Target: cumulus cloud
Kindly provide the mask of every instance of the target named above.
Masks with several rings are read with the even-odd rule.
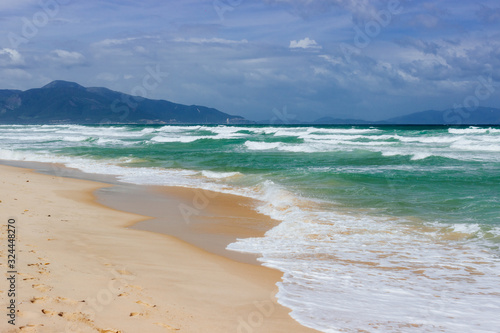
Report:
[[[299,41],[294,40],[290,41],[289,49],[293,49],[299,48],[306,49],[315,49],[317,50],[323,48],[314,40],[310,39],[307,37]]]
[[[49,58],[54,62],[61,65],[68,66],[74,66],[83,65],[86,63],[86,59],[84,55],[78,52],[73,52],[60,49],[56,49],[51,52]]]
[[[0,65],[3,66],[21,65],[24,64],[24,60],[20,53],[16,50],[8,48],[2,48],[4,49],[0,49]]]

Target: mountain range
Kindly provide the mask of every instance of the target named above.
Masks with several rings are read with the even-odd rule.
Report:
[[[156,100],[130,95],[100,87],[91,87],[87,88],[73,82],[57,80],[42,87],[24,91],[18,90],[0,90],[0,124],[155,124],[251,124],[256,123],[239,116],[231,115],[209,107],[194,105],[183,105],[164,100]],[[369,121],[358,119],[343,119],[327,117],[305,122],[294,122],[294,124],[377,125],[500,125],[500,109],[489,107],[476,107],[467,109],[430,110],[418,112],[381,121]],[[260,121],[261,124],[286,124],[281,121]]]
[[[472,109],[463,108],[459,109],[431,110],[423,111],[379,121],[371,121],[359,119],[348,119],[329,117],[323,117],[310,122],[300,122],[301,124],[322,125],[447,125],[454,125],[458,126],[463,125],[500,125],[500,109],[491,107],[476,107]],[[270,122],[277,125],[288,123],[281,121],[272,121]],[[261,121],[258,123],[270,123],[267,121]]]
[[[126,94],[99,87],[86,88],[76,83],[58,80],[41,87],[24,91],[16,90],[0,90],[0,123],[7,124],[100,124],[104,123],[123,124],[242,124],[253,123],[240,116],[229,115],[216,109],[203,106],[178,104],[164,100],[154,100]]]

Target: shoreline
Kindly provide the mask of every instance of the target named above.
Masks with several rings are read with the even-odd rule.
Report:
[[[117,210],[130,212],[141,215],[148,215],[153,218],[140,221],[130,227],[134,229],[164,234],[175,237],[209,252],[240,262],[261,266],[257,254],[245,253],[225,249],[229,244],[235,242],[238,238],[263,237],[266,231],[280,223],[263,214],[258,213],[253,209],[256,203],[254,199],[235,195],[195,188],[164,186],[147,186],[123,184],[113,187],[100,189],[96,191],[98,202]]]
[[[191,332],[316,332],[301,325],[288,315],[291,310],[276,303],[276,282],[281,280],[282,272],[258,265],[241,262],[208,252],[175,237],[130,227],[151,219],[147,216],[120,211],[97,202],[95,191],[113,188],[113,184],[43,174],[25,168],[0,165],[2,184],[1,197],[5,223],[11,215],[18,219],[18,302],[17,330],[4,320],[0,325],[10,332],[41,332],[64,331],[99,332],[166,332],[170,331]],[[248,225],[239,226],[241,230],[228,229],[227,220],[220,223],[210,222],[208,230],[202,223],[203,217],[211,216],[216,221],[219,216],[209,209],[199,209],[207,213],[188,226],[202,235],[228,234],[224,237],[238,237],[248,231]],[[6,299],[5,291],[1,291],[2,299]]]

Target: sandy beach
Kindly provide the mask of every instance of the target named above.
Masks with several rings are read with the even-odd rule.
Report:
[[[165,211],[165,202],[172,206],[181,203],[205,213],[193,215],[193,223],[180,224],[179,234],[195,230],[198,238],[206,232],[206,239],[220,234],[220,241],[207,241],[208,245],[204,249],[172,236],[131,227],[135,223],[145,224],[150,218],[146,212],[142,215],[123,212],[103,205],[96,201],[94,191],[112,187],[108,184],[39,174],[28,169],[0,166],[0,205],[2,228],[0,263],[3,272],[7,272],[7,220],[12,217],[16,222],[16,267],[17,271],[16,300],[17,309],[15,325],[8,325],[5,306],[9,302],[7,282],[1,283],[0,292],[4,312],[0,326],[0,332],[259,332],[314,332],[297,323],[289,315],[290,310],[278,304],[274,296],[277,290],[275,283],[281,280],[280,272],[257,265],[250,258],[239,260],[210,252],[223,251],[225,241],[238,237],[261,235],[271,223],[264,222],[255,230],[248,223],[261,217],[251,211],[247,202],[239,204],[237,197],[225,196],[211,199],[214,204],[196,205],[186,192],[176,194],[166,189],[165,201],[158,201]],[[179,219],[179,215],[167,216],[171,220]],[[211,221],[204,224],[203,216]],[[220,218],[226,212],[226,220]],[[240,220],[240,224],[230,223]]]

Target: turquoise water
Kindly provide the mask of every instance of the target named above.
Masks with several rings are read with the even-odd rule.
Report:
[[[45,125],[41,126],[0,126],[0,159],[58,162],[92,173],[112,174],[127,182],[142,184],[159,184],[199,187],[261,199],[256,209],[283,222],[262,238],[241,240],[228,246],[232,250],[260,253],[264,264],[286,272],[278,295],[281,303],[293,309],[292,316],[305,325],[327,332],[367,330],[373,332],[497,332],[499,327],[500,299],[499,259],[500,227],[500,127],[351,127],[329,126],[112,126]]]

